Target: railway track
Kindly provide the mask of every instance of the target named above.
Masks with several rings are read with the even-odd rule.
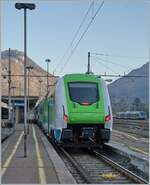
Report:
[[[122,130],[120,131],[131,133],[144,137],[148,138],[149,136],[149,125],[147,120],[147,122],[145,121],[144,123],[144,120],[126,120],[114,119],[114,121],[113,128],[117,130]]]
[[[114,118],[114,120],[113,118],[114,124],[119,125],[129,126],[142,128],[147,129],[149,128],[149,122],[144,120],[131,120],[117,119]]]
[[[71,163],[71,167],[72,166],[77,170],[73,170],[73,176],[75,176],[77,183],[98,184],[106,184],[110,183],[115,184],[131,184],[135,183],[140,184],[148,184],[148,182],[125,168],[121,166],[107,157],[105,155],[93,150],[93,151],[89,150],[69,149],[65,149],[61,147],[57,147],[57,150],[63,159],[65,156],[65,163]]]

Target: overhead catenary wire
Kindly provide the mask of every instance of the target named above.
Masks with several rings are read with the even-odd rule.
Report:
[[[149,75],[129,75],[131,76],[127,75],[122,75],[118,74],[116,75],[112,74],[106,75],[100,74],[100,76],[107,76],[111,77],[109,76],[116,77],[137,77],[141,78],[139,77],[144,78],[149,78]],[[28,76],[32,78],[33,76],[33,78],[36,77],[36,78],[39,77],[43,77],[47,78],[47,76],[45,75],[30,75]],[[24,75],[20,74],[16,75],[18,74],[14,75],[10,75],[13,77],[17,76],[18,77],[24,77]],[[49,76],[49,78],[56,78],[56,79],[60,77],[58,76]],[[7,74],[5,75],[0,75],[4,77],[8,76],[8,74]]]
[[[68,63],[70,59],[74,53],[80,42],[83,38],[86,33],[94,20],[96,16],[102,7],[104,3],[104,1],[102,1],[102,2],[94,15],[91,20],[88,24],[86,28],[82,34],[80,38],[71,52],[64,64],[61,68],[59,72],[60,74],[64,69],[65,67]]]
[[[111,68],[104,64],[102,63],[104,62],[99,61],[96,57],[92,56],[93,59],[100,64],[102,64],[105,68],[110,70],[111,71],[116,74],[119,74]]]
[[[94,56],[91,55],[91,57],[96,59],[99,60],[106,62],[111,63],[115,65],[119,66],[123,68],[125,68],[129,70],[129,67],[126,66],[118,63],[114,62],[104,59]]]
[[[145,59],[145,57],[135,56],[129,56],[115,55],[104,53],[100,53],[92,52],[90,53],[94,55],[105,56],[117,58],[126,58],[124,59],[128,58],[132,59],[130,58],[136,59],[140,59],[141,60]]]
[[[53,73],[56,71],[61,62],[65,57],[69,51],[73,44],[75,40],[78,35],[78,34],[86,19],[92,7],[93,6],[94,6],[94,0],[93,1],[93,2],[91,2],[89,7],[82,20],[79,26],[72,39],[68,47],[64,53],[60,60],[53,71]]]
[[[47,78],[47,75],[29,75],[29,77],[43,77]],[[13,74],[12,73],[11,77],[18,77],[16,76],[20,77],[24,77],[24,75],[22,74],[15,74],[17,75]],[[59,78],[59,76],[49,75],[48,74],[48,78]],[[0,76],[6,77],[10,75],[7,74],[3,74]]]

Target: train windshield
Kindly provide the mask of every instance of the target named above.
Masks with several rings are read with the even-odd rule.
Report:
[[[69,92],[71,100],[78,103],[83,104],[91,104],[97,102],[99,98],[98,91],[98,87],[97,83],[93,83],[79,82],[73,82],[69,83]]]

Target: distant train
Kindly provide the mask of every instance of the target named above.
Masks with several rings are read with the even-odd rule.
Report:
[[[50,134],[50,135],[55,141],[64,145],[67,144],[75,144],[82,147],[94,147],[109,141],[111,134],[113,121],[112,118],[112,112],[109,95],[105,81],[102,79],[90,74],[68,74],[59,79],[58,80],[54,92],[51,92],[49,96],[38,103],[37,104],[35,110],[35,115],[39,125],[42,127],[45,132]]]
[[[7,104],[3,102],[0,102],[1,108],[1,140],[3,140],[10,135],[13,131],[13,124],[8,121],[9,117],[9,108]]]
[[[119,119],[131,119],[138,120],[136,119],[143,120],[147,119],[147,113],[143,111],[127,111],[125,112],[117,112],[116,114],[116,118]]]

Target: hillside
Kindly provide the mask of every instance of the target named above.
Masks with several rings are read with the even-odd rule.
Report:
[[[39,80],[41,80],[42,81],[41,86],[41,95],[44,96],[45,96],[47,89],[47,81],[46,77],[36,77],[38,76],[46,76],[47,74],[47,72],[38,65],[31,59],[28,56],[27,61],[27,65],[29,65],[33,66],[33,69],[30,71],[30,75],[35,76],[35,77],[30,77],[30,95],[33,96],[39,96],[40,94],[40,84]],[[24,67],[23,52],[15,50],[11,50],[11,69],[12,75],[23,75],[24,73]],[[2,72],[3,77],[2,78],[2,96],[7,96],[8,94],[8,54],[8,50],[2,52],[2,58],[1,62]],[[14,91],[15,96],[23,96],[24,94],[24,77],[22,76],[12,76],[12,86],[14,86],[16,87]],[[56,80],[55,76],[51,75],[51,76],[49,79],[49,84],[52,85],[54,84]],[[51,85],[50,90],[53,88]]]
[[[148,84],[149,78],[134,77],[124,78],[123,77],[119,79],[110,84],[108,88],[109,88],[109,91],[111,99],[113,110],[115,111],[128,110],[133,108],[133,104],[137,101],[138,101],[142,109],[142,107],[148,108]],[[141,67],[137,69],[131,71],[128,75],[129,76],[137,76],[141,75],[142,76],[148,76],[149,74],[149,64],[147,63]]]

